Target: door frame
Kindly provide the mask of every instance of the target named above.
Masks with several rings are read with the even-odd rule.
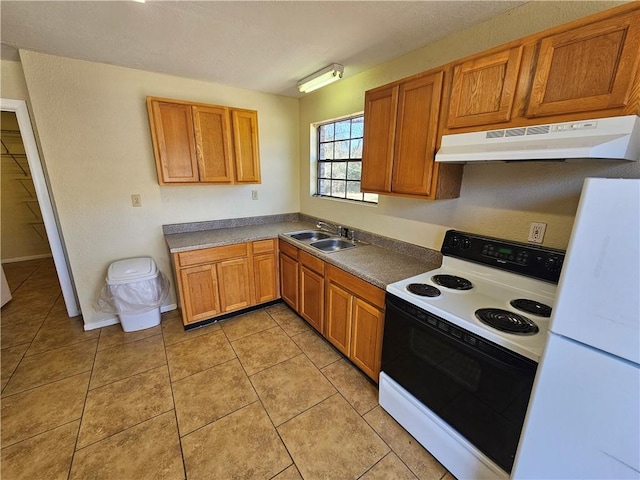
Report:
[[[52,202],[50,193],[40,156],[38,150],[27,106],[25,100],[19,100],[0,98],[0,110],[14,112],[16,115],[35,189],[36,195],[41,211],[45,228],[67,311],[70,318],[81,314],[68,261],[67,255],[64,247],[61,232]]]

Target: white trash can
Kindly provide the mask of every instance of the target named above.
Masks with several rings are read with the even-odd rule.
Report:
[[[168,294],[169,286],[169,281],[158,269],[152,257],[139,257],[115,261],[109,266],[105,286],[98,304],[106,303],[117,312],[124,332],[131,332],[153,327],[160,324],[160,306]]]

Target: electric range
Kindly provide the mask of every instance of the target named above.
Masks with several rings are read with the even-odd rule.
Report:
[[[564,253],[559,250],[451,230],[446,233],[441,249],[444,258],[440,268],[388,285],[380,381],[380,404],[458,478],[507,478],[512,466],[538,363],[544,349]]]

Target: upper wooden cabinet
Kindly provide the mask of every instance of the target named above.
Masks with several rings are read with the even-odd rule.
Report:
[[[445,71],[441,70],[428,72],[366,92],[365,97],[365,120],[361,187],[362,191],[434,198],[450,198],[458,196],[461,172],[458,168],[447,169],[447,165],[440,171],[440,166],[435,164],[434,159],[438,138],[442,90]],[[454,188],[438,188],[445,183],[453,184]]]
[[[257,119],[257,112],[221,106],[191,103],[175,100],[147,97],[147,105],[150,122],[152,139],[159,181],[160,185],[203,183],[260,183],[260,170]]]
[[[484,54],[453,64],[452,75],[452,83],[447,123],[447,127],[452,128],[489,124],[509,121],[511,118],[518,76],[520,70],[523,46],[519,45],[496,53]]]
[[[568,114],[626,107],[631,99],[631,92],[640,59],[640,11],[636,10],[546,37],[541,41],[526,115],[530,117]]]
[[[640,113],[640,3],[635,2],[602,12],[510,43],[466,58],[453,63],[451,82],[444,87],[451,92],[444,97],[448,104],[444,134],[507,128],[546,123],[591,119]]]

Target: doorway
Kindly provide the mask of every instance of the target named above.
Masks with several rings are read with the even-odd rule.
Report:
[[[0,99],[0,111],[14,113],[17,121],[17,125],[24,149],[23,155],[28,167],[33,183],[33,188],[41,216],[41,222],[34,222],[33,228],[39,231],[41,235],[46,235],[60,284],[67,312],[70,318],[81,315],[64,247],[44,171],[38,151],[25,100]],[[19,164],[21,159],[17,157],[15,161]]]

